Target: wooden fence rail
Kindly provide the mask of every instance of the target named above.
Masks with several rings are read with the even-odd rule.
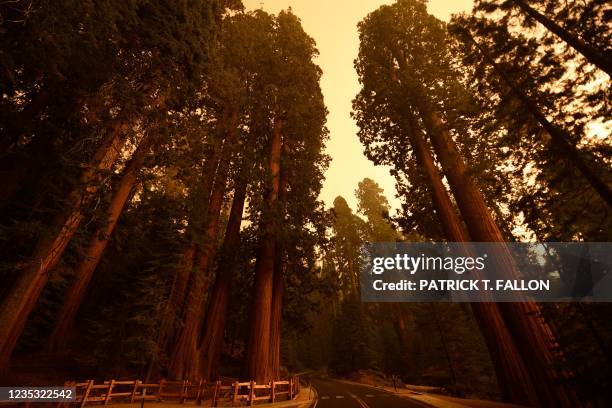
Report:
[[[198,406],[209,399],[213,408],[222,404],[226,406],[252,406],[258,401],[276,402],[282,397],[286,400],[292,400],[300,393],[299,377],[295,376],[283,381],[272,381],[266,384],[258,384],[254,381],[242,382],[237,381],[231,382],[224,381],[208,382],[201,380],[197,382],[186,381],[169,381],[163,380],[158,383],[144,383],[140,380],[128,381],[109,380],[97,385],[94,380],[79,383],[75,382],[68,382],[64,385],[76,388],[76,402],[58,404],[57,408],[93,405],[107,405],[113,402],[170,401],[175,401],[182,404],[189,401],[194,401]]]

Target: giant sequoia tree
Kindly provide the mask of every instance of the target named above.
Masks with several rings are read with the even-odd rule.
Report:
[[[82,341],[94,341],[93,356],[111,356],[100,365],[116,373],[135,364],[148,378],[156,369],[176,378],[217,378],[224,345],[233,276],[248,281],[251,271],[255,277],[249,348],[245,354],[248,377],[263,380],[279,377],[284,292],[290,293],[288,308],[304,314],[305,293],[312,284],[316,248],[324,239],[325,215],[318,197],[328,159],[324,153],[326,112],[319,84],[321,70],[312,62],[317,53],[313,40],[303,31],[299,19],[288,10],[276,16],[260,11],[245,14],[237,1],[108,3],[104,4],[56,2],[1,4],[2,46],[1,116],[2,175],[8,190],[3,196],[2,255],[0,362],[5,370],[18,340],[25,351],[42,344],[51,351],[73,350]],[[249,240],[258,241],[252,260],[255,268],[237,271],[249,254]],[[166,251],[150,243],[157,230]],[[245,216],[254,227],[242,238]],[[299,327],[299,319],[289,319],[289,328]],[[132,356],[138,344],[144,349],[140,357]],[[117,296],[117,302],[107,302],[107,296]],[[126,319],[116,319],[123,307]],[[131,275],[142,283],[129,284]],[[131,345],[112,348],[123,341]]]
[[[258,122],[268,117],[267,105],[262,99],[267,85],[265,67],[269,59],[272,48],[268,38],[273,19],[265,13],[258,12],[253,14],[240,14],[224,20],[223,43],[223,55],[227,65],[240,74],[232,82],[225,85],[240,90],[235,99],[242,101],[242,111],[246,113],[244,121],[247,131],[240,142],[241,146],[234,159],[233,194],[231,207],[223,241],[218,254],[216,272],[211,290],[209,306],[204,323],[203,334],[198,345],[198,353],[201,375],[210,380],[216,378],[223,342],[231,284],[237,265],[235,255],[240,243],[240,232],[249,184],[256,184],[257,180],[253,175],[264,155],[263,140],[266,128]],[[262,172],[256,171],[257,176]]]
[[[427,13],[424,1],[399,1],[392,6],[384,6],[369,15],[360,25],[361,48],[356,66],[363,88],[354,102],[355,114],[361,128],[360,136],[365,145],[386,152],[395,150],[403,127],[414,136],[418,131],[426,134],[446,176],[461,215],[472,240],[488,242],[504,242],[504,237],[488,206],[484,195],[469,171],[462,153],[453,138],[469,124],[465,106],[470,104],[470,97],[458,77],[447,43],[447,34],[443,24]],[[559,374],[551,368],[560,359],[554,350],[555,344],[548,327],[539,316],[538,307],[533,303],[516,304],[502,304],[498,306],[502,319],[485,321],[480,319],[482,326],[497,327],[492,333],[484,328],[483,332],[498,336],[508,330],[518,353],[499,356],[497,370],[503,379],[515,378],[506,384],[508,397],[518,402],[547,405],[552,403],[568,407],[578,403],[575,392],[558,381]],[[515,276],[516,272],[509,257],[505,255],[496,260],[498,267],[509,276]],[[490,348],[493,353],[494,339],[490,337]],[[524,366],[528,367],[529,378],[525,377]],[[420,152],[421,160],[426,157]]]
[[[22,174],[43,171],[36,156],[50,147],[83,152],[72,159],[86,169],[79,174],[74,172],[62,191],[56,192],[62,198],[52,197],[64,205],[51,215],[52,222],[34,238],[30,256],[19,259],[12,267],[13,284],[3,299],[0,314],[0,366],[5,367],[28,317],[47,281],[50,272],[57,264],[81,223],[87,210],[117,159],[131,132],[139,133],[146,125],[145,116],[183,105],[189,93],[200,86],[209,58],[209,52],[216,16],[219,11],[216,2],[192,3],[184,2],[171,6],[155,2],[135,4],[116,2],[106,7],[89,3],[85,10],[72,2],[59,4],[40,4],[41,10],[30,14],[24,3],[23,8],[4,5],[3,14],[23,13],[22,18],[2,19],[9,35],[3,37],[4,51],[12,56],[6,63],[13,74],[5,84],[9,98],[3,98],[3,115],[10,116],[2,136],[7,161],[15,160],[20,154],[28,157],[11,166]],[[29,207],[50,199],[44,185],[52,180],[33,180],[34,202],[25,202]],[[51,98],[42,98],[47,93],[60,94],[69,99],[65,105],[50,102]],[[50,121],[43,121],[38,129],[35,118],[47,111]],[[46,50],[47,60],[35,57],[37,46]],[[92,140],[90,152],[82,150],[86,140]],[[39,40],[28,42],[35,31],[40,31]],[[74,31],[74,26],[80,26],[87,36]],[[100,65],[99,69],[87,68],[87,64]],[[171,26],[180,26],[182,31],[170,30]],[[188,24],[174,24],[187,18]],[[61,89],[71,89],[73,93],[63,93]],[[29,96],[28,100],[22,101],[23,94]],[[15,116],[26,115],[23,121]],[[42,63],[32,65],[31,59]]]
[[[252,90],[255,86],[256,79],[261,76],[261,68],[266,55],[265,50],[268,46],[265,34],[271,22],[270,17],[263,14],[256,17],[240,13],[235,16],[224,19],[220,31],[215,68],[208,83],[207,93],[203,100],[199,115],[202,120],[212,120],[213,136],[209,139],[211,152],[205,161],[198,188],[192,191],[192,201],[204,201],[190,220],[189,228],[194,241],[188,246],[197,248],[191,266],[187,265],[185,273],[190,276],[181,324],[173,344],[169,364],[170,374],[180,378],[194,378],[200,376],[201,364],[209,364],[199,360],[200,336],[205,310],[206,298],[212,278],[220,233],[220,219],[232,173],[236,174],[234,193],[240,196],[239,180],[240,168],[252,166],[259,157],[247,154],[247,149],[252,149],[257,143],[258,134],[251,120],[244,112],[251,113],[257,103]],[[209,361],[210,352],[206,349],[202,357]],[[240,220],[231,220],[237,222],[240,226]]]
[[[269,69],[268,106],[267,159],[260,212],[260,231],[256,262],[252,312],[248,339],[245,370],[248,376],[258,381],[267,381],[278,375],[278,369],[280,305],[282,293],[283,253],[284,219],[294,220],[291,224],[304,229],[309,221],[308,212],[291,214],[288,208],[316,210],[316,197],[321,186],[322,174],[326,161],[321,152],[326,135],[324,126],[326,113],[319,86],[320,70],[312,61],[317,52],[313,40],[305,34],[299,21],[291,12],[283,12],[278,17],[271,33],[273,54],[269,62],[273,64]]]

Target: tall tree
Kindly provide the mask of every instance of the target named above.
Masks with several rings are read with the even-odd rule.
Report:
[[[332,229],[334,233],[332,240],[333,250],[331,251],[334,255],[330,261],[333,261],[337,270],[342,271],[340,278],[341,282],[341,288],[345,296],[356,297],[360,294],[359,280],[361,264],[361,248],[365,239],[366,226],[364,221],[359,217],[355,215],[344,198],[339,196],[334,201],[334,205],[332,209]]]
[[[275,211],[278,199],[280,176],[281,144],[283,121],[275,115],[273,132],[269,144],[269,151],[267,167],[269,183],[265,195],[264,220],[261,227],[262,232],[255,270],[255,277],[252,316],[250,325],[246,366],[247,373],[258,382],[264,382],[270,380],[269,364],[271,311],[272,303],[276,236],[278,232],[278,220]]]
[[[25,325],[27,318],[37,301],[47,281],[49,272],[57,263],[84,217],[84,207],[90,204],[101,182],[100,177],[101,173],[111,169],[118,155],[123,142],[121,133],[123,128],[122,124],[109,132],[92,161],[92,169],[85,171],[81,177],[80,186],[69,195],[69,210],[57,216],[56,223],[56,233],[39,241],[31,258],[33,263],[22,268],[18,279],[0,307],[0,368],[7,368],[14,347]]]
[[[235,254],[240,245],[240,233],[244,208],[249,184],[255,184],[258,176],[258,163],[267,153],[263,153],[262,142],[269,129],[265,122],[269,120],[269,106],[266,100],[271,73],[268,71],[272,46],[270,39],[273,21],[272,17],[263,12],[259,11],[254,13],[241,13],[225,19],[222,34],[222,54],[228,68],[232,67],[237,74],[234,85],[235,93],[232,99],[240,102],[245,113],[247,130],[246,139],[241,141],[236,162],[233,199],[225,235],[217,261],[217,271],[211,294],[202,337],[199,346],[200,364],[203,376],[208,379],[215,379],[218,374],[218,366],[221,355],[226,321],[225,316],[228,309],[231,283],[238,266]]]
[[[171,8],[155,3],[129,4],[115,1],[111,7],[87,4],[87,14],[75,2],[67,1],[60,6],[43,4],[49,14],[40,13],[41,17],[54,16],[60,19],[65,27],[77,25],[91,32],[91,36],[74,35],[74,30],[58,31],[66,47],[53,45],[62,57],[43,61],[50,66],[32,66],[22,79],[32,81],[27,76],[38,70],[34,75],[35,81],[46,80],[50,76],[59,77],[60,87],[52,87],[56,92],[66,86],[60,78],[70,78],[81,95],[73,95],[67,112],[80,112],[85,123],[104,117],[100,125],[105,130],[93,157],[83,160],[87,165],[75,186],[67,192],[67,207],[57,214],[48,234],[39,239],[27,264],[16,268],[21,271],[0,309],[0,368],[6,369],[12,351],[28,317],[48,279],[49,272],[56,264],[82,221],[84,212],[100,187],[103,174],[111,169],[126,139],[124,134],[128,129],[137,127],[139,119],[147,112],[159,110],[183,103],[186,95],[197,87],[208,61],[208,56],[216,12],[220,13],[214,0],[195,5],[185,1]],[[31,23],[27,14],[21,21],[28,24],[10,24],[11,34],[3,45],[17,45],[31,34],[27,25]],[[44,88],[44,83],[23,83],[20,90],[13,80],[11,94],[23,92],[24,87]],[[15,145],[15,136],[21,136],[24,130],[7,129],[9,140],[5,145],[10,148]],[[23,50],[12,52],[10,63],[17,73]],[[166,29],[187,14],[191,15],[188,24],[179,24],[181,31]],[[74,72],[75,68],[81,69],[88,64],[94,66],[100,64],[100,70],[90,69]],[[32,140],[37,141],[46,135],[38,134]],[[40,27],[47,30],[46,21]],[[172,82],[183,84],[178,88]],[[27,8],[18,11],[27,13]]]
[[[91,241],[86,250],[85,257],[75,269],[75,282],[67,294],[54,330],[49,339],[49,348],[54,349],[62,349],[65,345],[66,337],[70,332],[79,308],[83,301],[88,285],[99,262],[126,203],[131,194],[136,183],[139,170],[143,165],[149,149],[154,142],[155,137],[148,132],[140,142],[130,161],[123,171],[107,210],[106,224],[95,231]]]
[[[383,78],[396,77],[397,81],[383,87],[399,87],[398,93],[405,106],[418,114],[419,123],[431,138],[434,148],[446,175],[459,208],[472,239],[476,241],[503,242],[504,238],[489,211],[483,196],[473,180],[438,111],[442,110],[450,119],[458,96],[462,95],[462,86],[456,79],[446,42],[446,33],[442,24],[426,12],[425,3],[421,1],[403,0],[392,6],[383,6],[360,24],[361,54],[356,64],[359,75],[382,74]],[[533,386],[537,389],[541,403],[568,406],[579,402],[572,389],[558,383],[558,373],[551,368],[558,358],[553,352],[550,331],[538,316],[537,305],[526,303],[514,304],[503,304],[499,306],[506,324],[524,361],[531,361],[529,372]],[[509,276],[517,276],[510,258],[507,254],[499,260],[499,266]],[[377,90],[366,88],[361,92],[356,104],[378,96]],[[529,395],[528,389],[522,395]]]
[[[389,216],[390,208],[387,198],[383,195],[383,189],[375,182],[372,179],[366,178],[357,185],[356,196],[358,200],[358,211],[367,217],[368,239],[374,242],[392,242],[400,238],[399,234],[395,230],[391,224]]]
[[[203,335],[197,351],[200,355],[201,373],[206,380],[213,380],[218,377],[220,360],[225,331],[226,318],[228,311],[230,290],[237,265],[236,253],[240,243],[240,231],[247,192],[249,167],[243,162],[243,168],[234,181],[234,188],[232,204],[223,242],[219,252],[215,280],[211,290],[209,306],[203,328]]]
[[[490,303],[475,303],[471,306],[490,353],[503,397],[508,400],[523,403],[538,404],[537,394],[529,378],[525,364],[516,347],[496,304]],[[389,138],[390,147],[398,144],[405,143],[406,138],[412,147],[414,159],[424,175],[433,205],[446,239],[451,242],[465,242],[470,241],[470,237],[461,218],[458,214],[442,180],[442,175],[435,163],[431,149],[425,138],[423,131],[418,125],[415,115],[407,110],[401,119],[398,115],[397,119],[400,127],[393,132],[384,132]],[[364,78],[364,87],[373,85],[368,78]],[[395,109],[388,111],[389,115],[400,114]],[[361,136],[366,140],[366,133],[362,131]],[[387,148],[383,148],[386,153],[391,151]],[[402,160],[409,160],[406,156]],[[392,98],[392,94],[387,97]]]
[[[202,239],[198,255],[194,263],[194,272],[192,273],[183,312],[182,325],[176,337],[168,367],[171,374],[178,378],[198,378],[199,363],[197,350],[204,312],[206,294],[210,277],[210,269],[217,247],[219,222],[227,184],[230,164],[234,156],[233,152],[237,137],[238,115],[233,112],[224,113],[219,121],[220,131],[224,140],[221,158],[212,189],[203,226]]]
[[[299,209],[299,202],[303,200],[303,208],[316,208],[316,194],[321,187],[322,167],[326,161],[322,153],[326,132],[324,126],[326,113],[319,84],[321,70],[312,62],[317,53],[314,42],[304,31],[298,18],[289,10],[280,13],[277,18],[273,35],[275,52],[271,59],[273,67],[271,81],[272,89],[270,115],[272,127],[267,146],[268,156],[264,188],[264,202],[261,208],[259,249],[255,266],[255,281],[253,293],[253,303],[246,355],[245,374],[257,381],[267,381],[271,378],[270,363],[272,304],[281,301],[282,291],[278,290],[274,298],[274,266],[276,254],[276,243],[281,229],[281,215],[279,198],[280,186],[280,166],[282,161],[299,165],[301,174],[312,174],[310,180],[304,178],[300,183],[289,175],[298,173],[288,169],[288,209]],[[306,229],[307,218],[304,210],[295,212],[296,228]],[[283,158],[282,145],[287,146],[285,154],[292,159]]]

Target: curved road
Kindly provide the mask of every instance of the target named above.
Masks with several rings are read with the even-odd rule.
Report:
[[[318,396],[316,408],[419,408],[426,406],[403,398],[398,397],[393,394],[380,390],[364,386],[349,384],[328,379],[314,378],[311,381],[312,386],[316,389]]]

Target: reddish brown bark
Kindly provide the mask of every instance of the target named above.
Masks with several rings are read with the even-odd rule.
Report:
[[[277,236],[275,252],[273,285],[271,315],[270,334],[270,343],[269,370],[272,381],[280,379],[280,356],[281,334],[282,312],[282,301],[284,290],[284,278],[286,267],[285,248],[283,236]],[[280,170],[279,191],[278,200],[280,212],[279,216],[282,221],[285,218],[288,192],[287,189],[289,180],[287,166],[282,166]],[[282,155],[288,160],[288,145],[285,141],[283,145]]]
[[[84,299],[88,286],[121,214],[137,180],[137,175],[144,162],[148,150],[151,145],[152,136],[148,136],[140,144],[125,169],[117,185],[109,206],[105,225],[96,230],[81,262],[75,269],[75,280],[65,296],[63,305],[60,311],[56,326],[49,339],[49,350],[60,350],[64,348],[67,337],[71,330],[77,313]]]
[[[454,206],[442,181],[442,176],[434,162],[432,154],[429,147],[426,143],[424,136],[416,125],[416,119],[410,115],[410,128],[408,133],[410,141],[414,151],[415,157],[426,177],[433,204],[445,235],[448,240],[452,242],[460,242],[469,241],[469,237],[463,223],[456,212]]]
[[[505,400],[521,404],[538,405],[539,401],[526,367],[504,322],[496,303],[484,302],[470,304],[484,338],[495,369],[500,389]],[[454,206],[446,189],[442,182],[442,177],[434,161],[429,147],[415,123],[415,119],[411,116],[409,135],[417,161],[425,174],[434,207],[448,242],[470,242],[470,237]]]
[[[201,377],[197,348],[201,331],[205,305],[205,300],[209,277],[209,269],[217,247],[217,238],[220,216],[227,183],[232,148],[234,143],[237,130],[237,113],[229,116],[228,123],[224,123],[226,139],[220,157],[220,161],[212,190],[204,224],[202,243],[196,269],[192,275],[183,314],[183,320],[171,354],[168,369],[171,375],[176,378],[193,379]]]
[[[276,253],[274,265],[274,272],[271,313],[270,334],[269,376],[271,380],[280,380],[280,357],[282,310],[282,301],[284,290],[284,276],[286,268],[286,261],[284,258],[284,249],[281,243],[277,241],[276,248]]]
[[[220,252],[219,263],[213,286],[205,322],[202,340],[198,351],[201,364],[201,372],[205,380],[216,380],[218,373],[218,368],[224,335],[231,283],[236,267],[236,252],[240,244],[240,231],[248,183],[248,175],[244,171],[238,178],[234,193],[232,205],[224,239]]]
[[[557,345],[551,330],[543,320],[538,305],[532,302],[522,302],[520,303],[499,303],[498,307],[517,347],[524,361],[529,362],[528,370],[542,406],[579,407],[584,405],[577,396],[555,369],[556,365],[562,361],[562,357],[553,352]],[[436,112],[428,107],[424,100],[418,108],[429,131],[434,149],[448,179],[452,191],[472,239],[478,242],[504,242],[503,235],[494,220],[476,183],[471,177],[456,145],[452,140],[444,124]],[[510,253],[507,249],[492,259],[501,276],[511,279],[519,276]]]
[[[171,295],[170,303],[172,307],[173,312],[180,316],[185,307],[187,296],[187,289],[192,276],[196,259],[199,259],[199,247],[193,239],[187,246],[184,251],[183,260],[176,275],[176,284],[173,288]],[[207,213],[214,180],[222,152],[224,143],[219,146],[214,146],[205,153],[206,158],[203,171],[201,176],[202,180],[200,188],[204,202],[203,211]],[[198,231],[202,230],[202,224],[193,224],[192,229]],[[180,333],[178,329],[174,337]]]
[[[14,347],[25,325],[27,318],[37,301],[39,296],[47,281],[49,272],[56,264],[82,221],[84,208],[90,203],[96,193],[100,183],[100,174],[111,169],[117,158],[125,140],[121,137],[125,124],[118,120],[112,129],[104,139],[93,158],[90,165],[81,176],[79,187],[72,191],[68,198],[70,205],[66,212],[58,216],[55,223],[57,232],[39,240],[30,262],[21,272],[17,281],[5,299],[0,310],[0,370],[7,368]]]
[[[213,146],[206,153],[207,158],[205,162],[202,178],[201,189],[206,204],[204,208],[206,212],[212,192],[213,184],[221,159],[225,159],[223,155],[226,150],[223,150],[227,141],[221,141],[220,145]]]
[[[178,269],[169,299],[169,303],[174,311],[181,311],[185,307],[186,295],[192,271],[193,270],[197,253],[197,247],[195,244],[191,244],[185,249],[183,253],[181,265]]]
[[[278,218],[276,212],[278,200],[280,177],[281,138],[283,123],[279,117],[275,117],[273,134],[269,144],[269,160],[268,164],[269,182],[266,193],[260,241],[255,267],[255,281],[253,291],[253,299],[247,348],[245,372],[245,376],[260,383],[268,382],[271,378],[271,374],[269,370],[270,338],[270,331],[274,273],[274,266],[276,243],[276,238],[278,231]]]

